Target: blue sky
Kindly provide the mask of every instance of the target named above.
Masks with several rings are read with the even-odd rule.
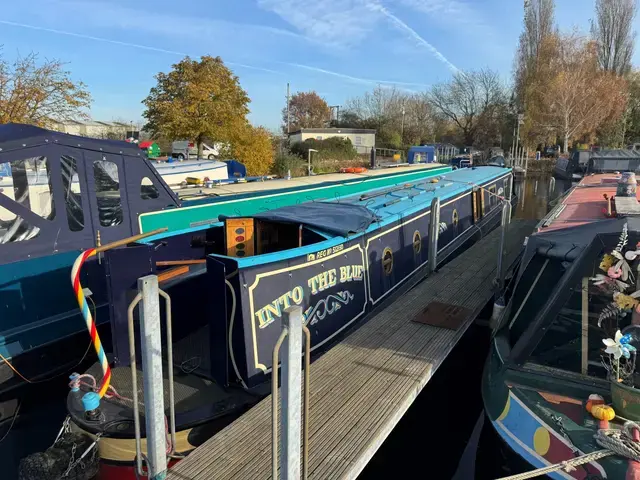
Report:
[[[66,62],[73,78],[86,82],[94,98],[90,116],[99,120],[125,119],[139,121],[143,110],[141,102],[154,84],[153,76],[160,71],[166,71],[183,56],[219,55],[235,73],[252,100],[250,121],[276,130],[280,122],[280,112],[285,103],[286,83],[290,82],[293,91],[315,90],[332,105],[343,105],[348,98],[359,95],[380,83],[414,91],[424,91],[431,84],[445,80],[457,69],[494,68],[509,81],[523,14],[523,0],[101,0],[25,0],[21,2],[5,2],[0,12],[0,44],[6,59],[36,51],[43,58],[55,58]],[[586,32],[593,12],[594,0],[557,0],[557,20],[563,30],[577,27]],[[640,62],[640,54],[636,52],[634,64]]]

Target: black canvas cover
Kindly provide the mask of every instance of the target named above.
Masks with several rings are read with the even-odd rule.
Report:
[[[346,237],[352,234],[364,232],[370,225],[379,219],[371,210],[363,206],[334,202],[311,202],[306,204],[286,206],[255,215],[254,218],[267,221],[300,224],[328,233]]]
[[[611,172],[636,171],[640,170],[640,152],[632,150],[620,149],[614,149],[612,150],[605,150],[592,153],[589,162],[589,172]]]

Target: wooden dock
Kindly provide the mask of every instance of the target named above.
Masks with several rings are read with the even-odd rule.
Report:
[[[497,229],[465,252],[375,314],[370,320],[327,352],[311,365],[309,479],[355,479],[390,433],[481,310],[492,298],[492,281],[495,276],[500,229]],[[271,478],[271,400],[269,396],[200,447],[170,470],[167,478],[172,480],[237,479],[257,480]],[[432,326],[414,322],[433,301],[469,309],[457,330]],[[535,222],[514,220],[510,226],[506,243],[507,256],[505,266],[510,268],[519,254],[525,237],[532,233]],[[484,362],[479,358],[473,361]]]

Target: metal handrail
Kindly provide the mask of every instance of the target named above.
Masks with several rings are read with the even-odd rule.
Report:
[[[173,356],[172,333],[172,318],[171,301],[170,297],[166,292],[159,288],[158,290],[160,295],[165,299],[166,319],[167,354],[167,372],[169,387],[169,400],[170,404],[169,408],[170,412],[170,431],[172,446],[169,455],[175,454],[176,442],[175,404],[174,380],[173,371]]]
[[[134,427],[136,452],[136,468],[138,475],[142,476],[147,474],[143,471],[142,460],[141,434],[140,427],[140,415],[138,399],[136,354],[135,339],[135,331],[133,315],[133,311],[142,299],[141,293],[138,293],[129,305],[127,312],[130,362],[132,381]],[[167,340],[167,354],[169,393],[170,425],[171,445],[169,456],[175,454],[176,442],[175,399],[173,368],[172,324],[171,303],[170,296],[163,289],[158,289],[159,294],[165,299]]]
[[[310,364],[311,336],[308,328],[303,322],[302,329],[305,336],[304,374],[303,408],[302,427],[303,433],[302,480],[306,480],[308,476],[309,438],[310,385]],[[278,456],[279,452],[278,443],[278,373],[279,353],[281,346],[289,332],[285,325],[274,347],[272,358],[272,469],[272,480],[278,480]]]
[[[132,389],[134,416],[134,424],[136,455],[136,470],[139,476],[145,475],[142,469],[142,459],[141,438],[137,382],[136,354],[135,343],[135,333],[133,315],[133,311],[140,302],[142,298],[141,292],[134,297],[127,310],[129,344],[130,364],[132,379]]]
[[[310,332],[307,326],[303,323],[302,328],[306,338],[305,345],[304,391],[303,394],[303,457],[302,472],[302,479],[306,480],[308,475],[308,458],[309,450],[308,446],[309,430],[310,390],[310,351],[311,339]]]
[[[272,432],[272,480],[278,480],[278,396],[278,365],[279,351],[284,340],[288,333],[288,329],[284,327],[274,347],[272,358]]]

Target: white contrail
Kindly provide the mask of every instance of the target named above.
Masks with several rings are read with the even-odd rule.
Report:
[[[291,63],[287,63],[287,65],[329,75],[359,83],[372,84],[406,85],[407,86],[418,86],[429,87],[429,85],[421,83],[408,82],[384,80],[380,80],[357,77],[328,70],[303,64]]]
[[[424,46],[438,59],[444,63],[455,73],[459,73],[461,71],[452,63],[439,51],[430,43],[422,37],[413,29],[404,22],[390,12],[382,5],[375,3],[369,3],[369,7],[374,11],[378,11],[388,18],[394,25],[400,29],[405,31],[419,43]]]
[[[47,32],[62,35],[85,39],[128,47],[185,57],[190,55],[188,53],[171,50],[150,46],[116,40],[102,37],[98,37],[89,35],[54,29],[4,20],[0,20],[0,24]],[[224,62],[229,65],[277,74],[283,74],[280,72],[265,68],[233,62]]]

